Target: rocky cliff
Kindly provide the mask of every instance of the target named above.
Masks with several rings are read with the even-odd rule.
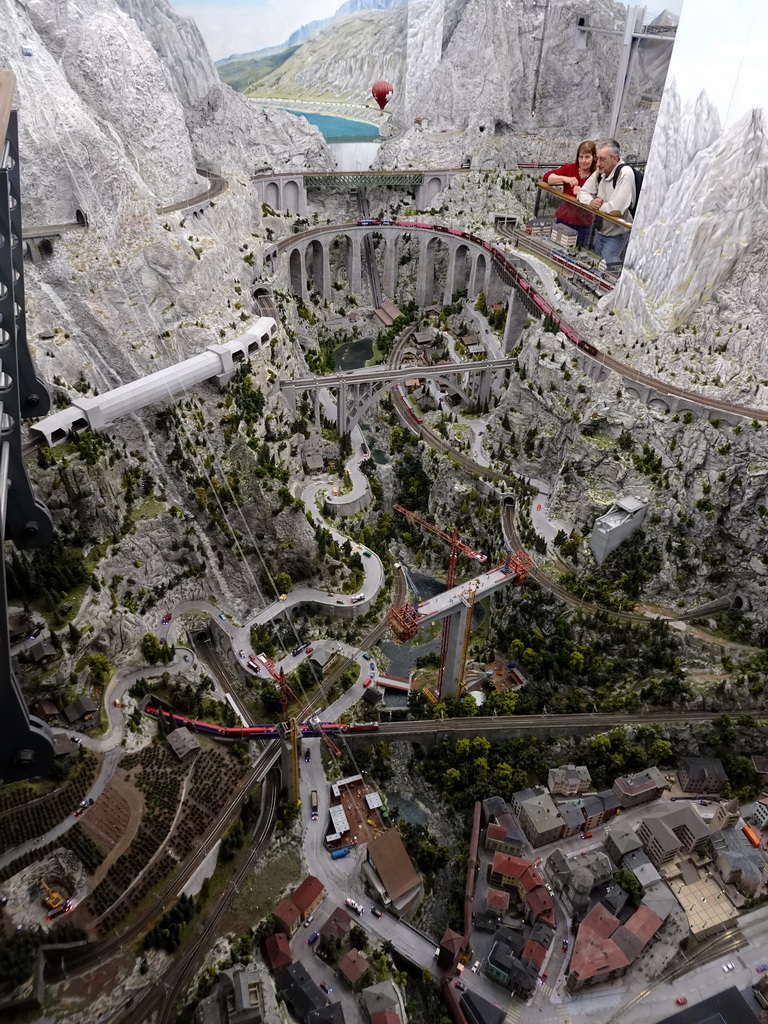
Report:
[[[749,260],[764,238],[768,224],[765,196],[768,161],[764,112],[756,108],[722,133],[718,115],[703,92],[693,104],[683,104],[672,81],[666,88],[659,115],[627,266],[616,294],[616,306],[626,309],[651,332],[675,327],[687,320],[704,299],[718,293],[742,260]]]
[[[722,132],[717,112],[703,92],[692,105],[682,103],[673,82],[668,84],[664,95],[624,272],[610,302],[640,348],[631,354],[636,365],[669,378],[687,379],[709,393],[721,393],[743,404],[765,406],[768,400],[768,353],[764,342],[768,321],[763,295],[768,262],[765,239],[768,228],[768,209],[765,202],[768,158],[764,112],[756,108]]]
[[[117,0],[119,7],[136,22],[142,33],[152,45],[163,64],[172,75],[175,92],[185,107],[190,107],[219,82],[217,73],[209,57],[198,27],[192,20],[180,17],[166,0]]]
[[[54,255],[27,273],[31,337],[60,327],[59,350],[64,366],[45,364],[40,371],[68,375],[70,367],[93,368],[99,389],[136,376],[139,366],[130,352],[142,350],[144,360],[153,357],[158,335],[167,330],[187,332],[207,315],[232,319],[223,294],[246,268],[237,252],[237,244],[256,248],[261,208],[250,191],[249,172],[255,165],[330,167],[330,153],[316,129],[284,112],[265,112],[221,84],[194,25],[177,17],[163,0],[94,0],[86,6],[49,1],[30,4],[27,10],[9,0],[0,0],[4,30],[0,43],[0,64],[16,71],[25,227],[75,221],[75,210],[83,210],[89,221],[88,235],[67,235],[54,243]],[[201,163],[232,175],[230,187],[193,237],[178,216],[165,223],[154,210],[204,191],[207,184],[194,170]],[[200,350],[206,330],[198,327],[196,340],[185,334],[184,352]],[[97,353],[111,370],[103,379],[89,354]],[[215,340],[219,331],[210,326],[207,341]]]

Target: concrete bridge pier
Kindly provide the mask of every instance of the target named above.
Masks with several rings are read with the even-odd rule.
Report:
[[[485,285],[483,290],[485,291],[487,301],[489,305],[497,303],[504,300],[506,287],[500,276],[495,272],[490,259],[485,259],[486,267],[484,278]]]
[[[519,333],[519,327],[516,304],[520,301],[514,288],[510,288],[506,296],[507,306],[507,316],[502,341],[502,353],[510,353],[517,340]]]
[[[482,275],[478,271],[479,258],[477,254],[472,255],[467,282],[467,299],[475,299],[482,287]]]
[[[478,404],[482,408],[485,404],[490,402],[491,392],[491,371],[486,369],[480,372],[477,395]]]
[[[343,380],[339,382],[337,390],[337,428],[340,438],[346,432],[347,414],[347,383]]]
[[[350,239],[347,250],[347,278],[350,292],[355,295],[361,294],[362,284],[361,257],[361,240],[358,234],[354,234]]]
[[[479,295],[480,291],[484,291],[488,295],[489,262],[483,254],[476,253],[473,258],[468,288],[468,298],[475,299]]]
[[[324,300],[329,301],[332,295],[331,282],[330,255],[329,247],[326,245],[322,245],[322,286],[320,290]]]
[[[462,662],[463,644],[469,611],[467,604],[461,603],[447,616],[449,633],[442,684],[441,697],[451,696],[457,697],[459,682],[462,676]]]
[[[320,404],[320,393],[319,389],[315,389],[314,394],[314,412],[315,428],[319,433],[321,429]]]
[[[452,247],[448,253],[445,279],[442,302],[443,306],[451,304],[453,295],[457,284],[456,280],[458,268],[457,251],[457,247]]]
[[[290,385],[285,385],[282,389],[284,395],[290,412],[294,418],[296,414],[296,394],[295,389]]]
[[[398,264],[397,259],[397,240],[396,236],[388,235],[385,241],[383,284],[384,295],[394,299],[396,293]]]
[[[417,274],[416,289],[416,302],[418,306],[423,308],[428,305],[431,297],[428,292],[430,280],[433,275],[433,271],[428,251],[428,246],[429,238],[420,232],[419,245],[419,262]]]
[[[308,300],[307,278],[307,274],[305,262],[305,251],[297,247],[291,251],[289,258],[289,274],[291,289],[304,301]]]

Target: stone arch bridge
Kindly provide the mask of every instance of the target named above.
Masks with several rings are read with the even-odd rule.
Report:
[[[305,216],[309,207],[308,192],[354,192],[362,188],[383,188],[413,193],[415,207],[420,210],[428,209],[436,195],[445,188],[456,175],[467,173],[467,168],[431,170],[410,169],[404,170],[388,170],[311,172],[259,173],[252,177],[261,202],[266,204],[276,211],[299,216]]]
[[[508,290],[493,261],[491,252],[480,244],[449,230],[424,230],[425,224],[334,225],[316,228],[282,240],[277,247],[285,262],[291,290],[305,301],[313,289],[325,300],[333,297],[332,253],[336,267],[343,263],[347,289],[355,295],[362,291],[364,241],[370,237],[377,248],[383,247],[383,256],[377,256],[377,270],[382,271],[382,289],[384,296],[395,297],[403,258],[411,262],[403,253],[403,241],[409,238],[418,246],[415,300],[420,307],[436,304],[450,305],[456,292],[465,291],[471,300],[483,290],[490,301],[496,301]],[[414,271],[408,269],[409,279]]]

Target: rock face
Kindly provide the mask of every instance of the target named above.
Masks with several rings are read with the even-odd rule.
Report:
[[[39,4],[29,6],[29,15],[10,0],[1,0],[4,30],[0,46],[2,64],[17,72],[24,206],[35,210],[33,222],[41,224],[73,219],[73,204],[94,213],[98,203],[113,215],[139,204],[171,203],[187,195],[196,178],[182,102],[173,90],[171,76],[136,23],[109,0],[96,0],[86,6]],[[21,57],[23,44],[31,49],[32,57]]]
[[[764,203],[768,158],[764,113],[756,108],[722,133],[717,113],[703,92],[692,106],[682,104],[672,81],[665,90],[626,266],[615,294],[615,308],[629,310],[635,320],[653,334],[682,325],[706,299],[719,294],[738,266],[745,263],[754,277],[765,270],[763,240],[768,229],[768,215]],[[760,306],[761,286],[755,294],[739,294],[746,308]],[[756,253],[763,253],[762,266],[755,266]]]
[[[217,84],[198,101],[189,112],[187,123],[193,148],[200,166],[227,174],[241,169],[254,170],[269,167],[277,171],[314,169],[318,170],[333,169],[334,163],[331,153],[320,132],[305,119],[274,108],[267,109],[235,92],[225,85]]]
[[[134,20],[172,76],[176,94],[185,107],[190,107],[219,82],[215,68],[209,57],[197,25],[190,19],[180,17],[166,0],[117,0],[119,7]]]
[[[33,344],[38,333],[57,332],[48,349],[56,364],[46,361],[40,372],[59,375],[70,384],[81,370],[99,390],[130,380],[149,369],[158,336],[167,331],[177,359],[219,339],[223,323],[233,321],[224,293],[248,272],[237,246],[252,249],[254,270],[260,269],[260,207],[250,186],[249,173],[257,164],[282,167],[331,166],[330,154],[318,130],[284,112],[264,112],[220,83],[194,25],[176,16],[164,0],[94,0],[87,5],[30,3],[26,9],[10,0],[0,0],[4,31],[0,40],[0,63],[17,72],[24,227],[74,221],[78,209],[89,219],[88,236],[77,233],[55,240],[53,256],[27,271],[28,325]],[[207,184],[194,170],[200,163],[232,175],[229,188],[190,235],[180,215],[161,221],[155,209],[203,192]],[[207,326],[205,315],[220,322]]]

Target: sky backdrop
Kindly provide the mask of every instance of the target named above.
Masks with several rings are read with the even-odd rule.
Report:
[[[692,103],[703,91],[718,110],[723,128],[730,126],[755,107],[768,108],[768,24],[765,17],[765,0],[739,0],[738,17],[724,17],[720,0],[686,0],[686,7],[681,19],[668,75],[674,79],[679,93],[684,100]]]
[[[307,22],[331,16],[344,0],[228,0],[220,4],[205,0],[171,0],[172,5],[179,14],[193,19],[199,27],[211,56],[215,61],[236,53],[244,53],[281,44],[297,29]]]
[[[249,52],[281,44],[297,29],[307,22],[331,16],[344,0],[232,0],[219,4],[206,0],[170,0],[178,13],[196,21],[213,59],[218,60],[233,54]],[[646,5],[648,16],[654,16],[665,8],[679,15],[684,0],[648,0]],[[700,0],[686,0],[694,7]]]

